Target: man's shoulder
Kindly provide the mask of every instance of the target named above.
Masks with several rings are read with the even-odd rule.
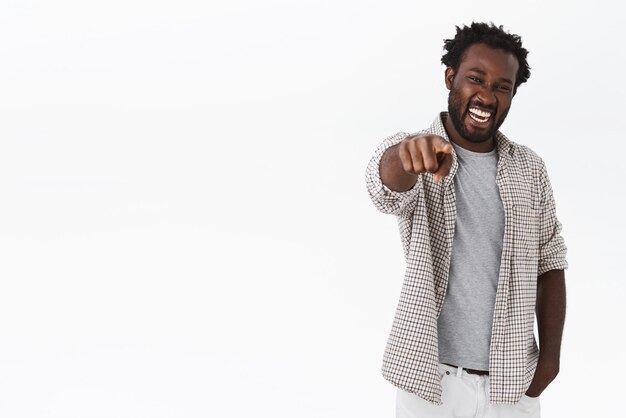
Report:
[[[542,164],[543,160],[538,154],[538,153],[526,145],[516,143],[515,146],[517,147],[516,154],[518,154],[518,158],[522,158],[527,160],[531,160],[533,162],[538,164]]]
[[[501,147],[505,149],[514,160],[533,166],[540,167],[544,166],[544,162],[537,152],[530,148],[529,146],[521,144],[509,139],[500,133],[498,140],[502,144]]]

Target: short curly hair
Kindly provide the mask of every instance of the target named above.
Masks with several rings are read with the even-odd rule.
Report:
[[[472,22],[471,26],[456,27],[456,34],[454,39],[444,39],[444,48],[447,52],[442,56],[441,61],[444,65],[450,67],[456,72],[461,62],[468,47],[477,43],[483,43],[493,48],[497,48],[513,54],[518,60],[519,66],[516,78],[514,91],[521,84],[527,81],[530,76],[530,67],[526,58],[529,52],[522,46],[521,37],[504,31],[503,26],[496,26],[492,23],[489,24]]]

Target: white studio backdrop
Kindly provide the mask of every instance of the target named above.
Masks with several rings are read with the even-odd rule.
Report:
[[[621,45],[623,12],[617,1],[568,2],[270,1],[0,1],[0,417],[133,417],[299,417],[394,417],[395,388],[379,374],[382,357],[405,268],[395,218],[376,212],[365,190],[364,171],[373,150],[386,137],[400,131],[414,132],[427,126],[447,102],[440,59],[444,39],[454,36],[454,25],[490,20],[521,36],[530,53],[531,79],[520,88],[502,130],[512,139],[533,148],[547,163],[568,248],[568,307],[560,376],[541,396],[544,417],[619,416],[625,287],[619,261],[625,252],[623,142],[625,56]]]

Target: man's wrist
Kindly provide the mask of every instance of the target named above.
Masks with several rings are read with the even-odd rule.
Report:
[[[558,359],[548,358],[540,356],[533,379],[526,393],[527,396],[532,397],[538,397],[556,377],[559,372],[559,363]]]

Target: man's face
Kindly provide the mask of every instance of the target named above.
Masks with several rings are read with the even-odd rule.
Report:
[[[499,49],[492,48],[484,44],[474,44],[467,48],[456,74],[451,67],[446,70],[446,85],[450,91],[448,99],[448,109],[449,115],[455,129],[462,137],[471,142],[478,143],[489,140],[503,123],[511,105],[516,77],[519,64],[516,57],[512,54]]]

